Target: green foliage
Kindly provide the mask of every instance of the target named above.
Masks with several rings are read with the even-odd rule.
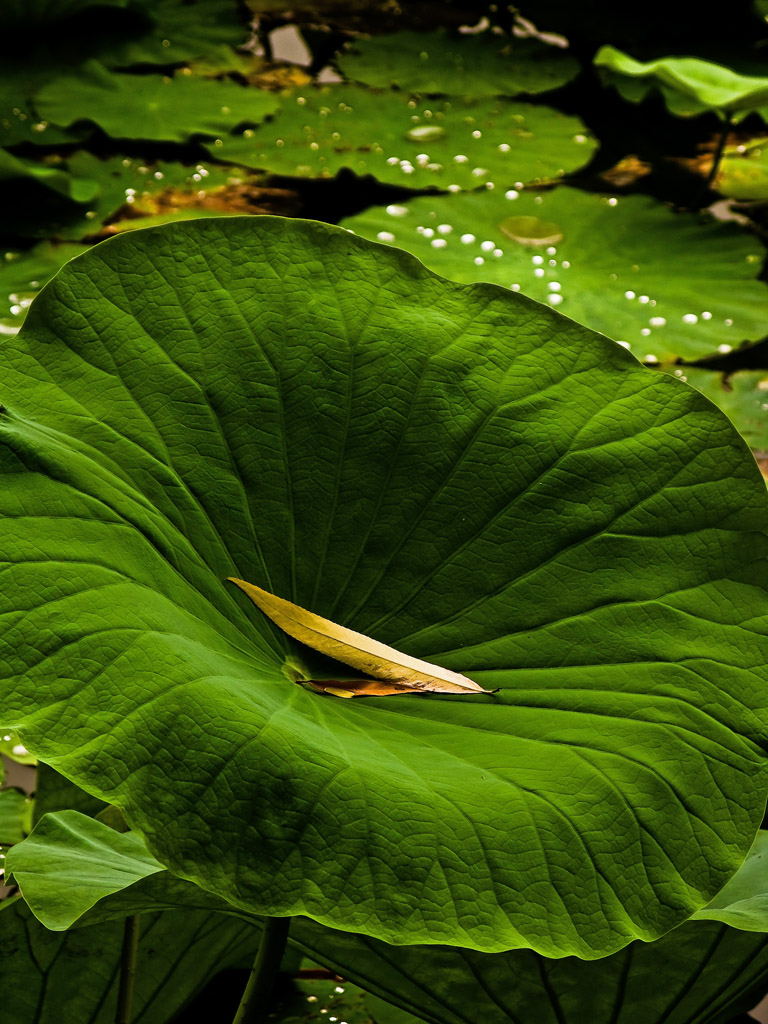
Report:
[[[752,448],[764,452],[768,452],[768,374],[767,370],[741,371],[727,376],[710,370],[687,366],[676,370],[676,374],[688,382],[723,410]]]
[[[259,129],[225,137],[207,148],[218,159],[298,177],[329,177],[346,168],[361,176],[372,175],[379,181],[414,188],[472,189],[491,183],[498,187],[526,181],[556,178],[587,163],[595,148],[582,122],[548,107],[509,102],[501,99],[410,99],[407,93],[379,93],[348,85],[322,88],[310,87],[287,98],[275,120]]]
[[[530,95],[560,87],[577,75],[579,64],[563,51],[535,40],[520,40],[488,33],[472,36],[453,36],[444,32],[401,32],[355,41],[337,60],[338,67],[347,79],[381,89],[394,86],[406,92],[429,95],[440,94],[477,97]]]
[[[31,826],[31,802],[26,793],[16,787],[0,788],[0,846],[10,845],[21,842]]]
[[[269,93],[250,91],[234,83],[178,75],[172,78],[152,75],[137,76],[110,72],[96,62],[89,62],[75,75],[55,79],[38,93],[35,99],[37,110],[49,121],[64,128],[84,119],[93,121],[114,137],[183,141],[196,134],[215,136],[241,124],[256,124],[279,107],[277,98]]]
[[[11,898],[0,903],[0,984],[3,994],[3,1014],[8,1021],[42,1024],[61,1024],[63,1010],[70,1021],[114,1024],[124,924],[117,921],[65,933],[48,931],[34,919],[22,900]],[[132,1024],[168,1024],[212,976],[227,967],[246,967],[252,957],[259,933],[252,925],[223,915],[213,915],[206,911],[181,911],[146,915],[142,921],[133,1003],[134,1009]]]
[[[765,331],[766,285],[756,277],[765,254],[761,243],[735,226],[688,213],[674,213],[645,197],[608,197],[562,187],[541,193],[496,190],[490,195],[478,193],[442,198],[421,198],[405,203],[373,208],[342,223],[360,235],[402,247],[420,258],[428,267],[457,281],[490,281],[548,303],[575,320],[626,344],[639,359],[699,358],[727,346],[761,338]]]
[[[716,63],[689,57],[671,57],[645,62],[638,61],[612,46],[604,46],[597,53],[594,61],[597,66],[617,75],[640,80],[650,88],[659,88],[672,112],[686,117],[710,111],[737,118],[742,117],[768,104],[768,77],[745,76]]]
[[[72,262],[40,296],[20,334],[4,346],[2,546],[14,563],[5,600],[3,708],[31,750],[92,793],[122,808],[161,862],[240,907],[260,914],[296,914],[397,940],[455,942],[491,950],[526,945],[547,953],[595,956],[664,932],[708,900],[740,863],[763,812],[764,640],[748,623],[765,613],[757,561],[764,542],[765,491],[750,456],[726,420],[689,388],[643,369],[622,349],[524,298],[489,286],[466,288],[435,277],[406,255],[322,225],[232,218],[122,235]],[[296,648],[223,580],[235,574],[391,645],[501,688],[497,696],[336,700],[291,685],[281,670]]]

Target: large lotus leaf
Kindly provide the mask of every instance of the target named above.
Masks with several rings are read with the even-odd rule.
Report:
[[[610,198],[565,187],[538,194],[513,190],[435,198],[420,198],[403,205],[375,207],[342,222],[356,233],[407,249],[432,269],[458,281],[492,281],[551,304],[566,315],[627,345],[638,358],[662,362],[679,356],[692,359],[763,337],[768,331],[766,284],[756,279],[764,257],[763,245],[740,228],[691,214],[677,214],[647,197]]]
[[[513,103],[500,99],[471,100],[457,99],[416,100],[398,92],[376,93],[359,87],[343,85],[323,88],[308,88],[287,98],[278,116],[258,130],[222,138],[209,148],[218,159],[288,175],[304,177],[332,176],[345,167],[359,175],[372,175],[381,181],[414,188],[474,189],[484,184],[505,187],[514,183],[558,177],[585,164],[596,148],[582,122],[545,106]]]
[[[706,369],[686,366],[675,370],[675,374],[692,385],[718,406],[729,417],[751,448],[762,453],[768,452],[768,372],[764,370],[742,371],[726,375]]]
[[[692,113],[708,110],[719,112],[745,114],[768,104],[768,78],[742,75],[722,65],[692,57],[669,57],[646,62],[638,61],[612,46],[603,46],[594,57],[594,64],[622,76],[650,81],[663,89],[680,95],[684,103],[693,101]]]
[[[44,284],[69,260],[85,251],[86,246],[69,243],[58,244],[42,243],[24,252],[8,251],[0,262],[0,336],[16,333],[21,325],[33,298]]]
[[[111,72],[95,61],[84,66],[78,73],[53,80],[36,95],[35,104],[42,117],[64,128],[82,120],[94,121],[111,137],[179,141],[185,141],[194,134],[217,135],[243,123],[256,124],[279,107],[279,101],[273,94],[241,86],[233,82],[185,76],[136,75]]]
[[[140,913],[177,908],[237,912],[221,899],[191,883],[173,876],[148,852],[141,836],[132,832],[117,832],[102,822],[71,809],[43,815],[25,841],[23,831],[13,840],[4,840],[0,831],[0,842],[16,842],[6,859],[6,876],[13,878],[36,917],[50,930],[67,930],[77,923],[97,924]]]
[[[87,790],[121,808],[157,858],[178,874],[255,913],[306,916],[397,941],[453,942],[492,950],[528,945],[549,954],[600,955],[672,927],[710,899],[745,856],[763,811],[765,716],[765,490],[749,451],[724,417],[687,385],[642,368],[627,352],[541,305],[492,286],[465,287],[439,279],[406,254],[322,225],[267,217],[198,222],[119,235],[73,261],[36,300],[24,328],[2,349],[2,550],[7,563],[1,657],[3,714],[32,752]],[[282,668],[308,655],[266,620],[227,577],[246,579],[406,652],[470,675],[499,694],[338,700],[290,684]]]
[[[112,922],[66,933],[51,932],[36,921],[22,900],[15,898],[0,903],[0,985],[3,995],[3,1017],[11,1024],[61,1024],[62,1019],[80,1024],[114,1024],[121,952],[124,928],[122,922]],[[231,917],[202,911],[179,911],[148,915],[142,917],[134,989],[132,1024],[168,1024],[217,972],[227,967],[245,967],[253,957],[259,933],[255,927]]]
[[[426,33],[404,31],[357,41],[337,59],[338,67],[346,78],[377,88],[397,87],[410,93],[463,95],[475,97],[505,95],[534,94],[562,86],[579,72],[578,62],[558,48],[546,45],[537,40],[501,36],[488,32],[475,35],[453,36],[441,31]]]
[[[705,921],[686,924],[652,943],[637,942],[608,958],[588,963],[572,957],[552,961],[527,950],[488,954],[462,949],[424,946],[396,947],[358,935],[332,931],[300,919],[292,923],[291,940],[319,962],[431,1024],[659,1024],[725,1024],[755,1006],[768,987],[768,937]],[[375,1003],[369,1000],[376,1021]]]
[[[686,925],[649,945],[638,943],[595,964],[568,958],[554,964],[526,951],[489,955],[466,950],[423,947],[396,948],[363,936],[340,933],[299,917],[292,922],[289,940],[321,963],[436,1024],[465,1024],[479,1020],[493,1024],[565,1024],[587,1020],[596,1024],[645,1024],[649,1020],[668,1020],[680,1024],[724,1021],[737,1011],[751,1006],[768,981],[768,939],[763,935],[750,939],[711,925]],[[150,855],[137,835],[113,833],[107,826],[79,814],[50,815],[8,858],[33,913],[50,928],[61,929],[78,920],[89,924],[146,910],[152,897],[158,905],[174,907],[192,902],[189,891]],[[761,931],[764,924],[766,832],[762,832],[742,867],[698,918],[721,920],[746,930]],[[377,1021],[400,1021],[399,1012],[368,1000]],[[216,898],[197,888],[199,905],[217,907]],[[59,884],[64,867],[68,886]],[[127,862],[132,872],[122,870]]]

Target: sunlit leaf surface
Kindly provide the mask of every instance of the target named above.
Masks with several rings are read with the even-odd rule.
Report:
[[[249,911],[311,918],[386,938],[595,956],[662,933],[708,901],[741,862],[763,813],[765,709],[765,489],[751,455],[728,422],[690,387],[641,367],[623,349],[519,295],[489,286],[464,287],[436,277],[407,255],[323,225],[264,217],[199,222],[119,235],[74,261],[40,294],[22,331],[2,347],[2,539],[7,566],[2,609],[2,712],[30,749],[88,791],[121,807],[162,863]],[[500,694],[339,700],[291,684],[286,668],[313,655],[273,627],[227,577],[247,579],[404,652],[467,675]],[[337,663],[313,663],[321,678],[333,678]]]

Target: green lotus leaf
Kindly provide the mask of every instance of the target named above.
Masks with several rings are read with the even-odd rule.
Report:
[[[760,831],[743,865],[709,904],[692,915],[697,920],[712,920],[719,921],[738,929],[763,933],[768,932],[768,831]]]
[[[434,270],[458,281],[492,281],[554,306],[564,314],[625,344],[639,359],[663,362],[678,357],[694,359],[762,338],[766,332],[766,285],[757,279],[764,256],[763,246],[751,235],[732,224],[723,224],[695,214],[677,214],[647,197],[606,197],[562,186],[540,194],[511,190],[443,197],[425,197],[401,204],[372,208],[342,223],[359,234],[407,249]]]
[[[43,285],[69,260],[85,251],[87,246],[70,243],[55,244],[43,243],[23,252],[8,251],[0,262],[0,336],[16,334],[34,297]]]
[[[715,63],[691,57],[670,57],[644,62],[638,61],[612,46],[602,46],[594,58],[595,65],[621,76],[646,81],[660,88],[666,97],[670,94],[679,97],[680,107],[674,112],[696,114],[707,110],[725,114],[746,114],[768,104],[768,77],[747,76]]]
[[[161,864],[251,913],[310,918],[395,941],[452,943],[490,950],[529,946],[547,954],[598,956],[666,931],[712,898],[746,856],[765,803],[765,489],[750,453],[728,421],[692,388],[640,366],[626,351],[539,304],[492,286],[463,286],[440,279],[403,252],[312,222],[260,217],[195,222],[118,235],[69,264],[36,299],[25,325],[2,349],[2,552],[7,563],[0,656],[3,717],[33,753],[89,792],[119,807]],[[317,678],[333,678],[343,667],[316,659],[266,620],[228,576],[249,581],[404,652],[468,675],[499,694],[338,700],[293,685],[284,672],[300,658]]]
[[[537,40],[500,36],[487,32],[476,35],[453,36],[441,31],[426,33],[404,31],[355,41],[336,61],[345,78],[377,88],[397,87],[409,93],[440,94],[475,97],[504,95],[511,97],[542,92],[560,87],[575,77],[579,70],[578,62],[558,48],[546,45]]]
[[[191,883],[172,876],[147,850],[141,836],[131,832],[117,832],[104,823],[73,810],[44,814],[25,841],[22,831],[6,858],[6,875],[13,878],[34,914],[46,928],[56,931],[67,930],[77,923],[97,924],[139,913],[178,908],[237,912],[222,900]],[[66,885],[60,884],[63,877],[68,881]]]
[[[344,85],[320,88],[309,87],[287,98],[277,117],[259,129],[221,138],[208,148],[217,159],[298,177],[329,177],[344,169],[389,183],[415,188],[474,189],[481,185],[510,186],[515,182],[555,178],[586,164],[594,152],[595,144],[580,121],[544,106],[514,103],[500,99],[470,100],[458,99],[416,100],[397,92],[375,93],[359,87]]]
[[[124,930],[122,922],[111,922],[65,933],[49,931],[36,921],[20,898],[0,902],[0,941],[3,953],[0,959],[0,982],[3,994],[3,1012],[7,1021],[56,1024],[62,1020],[62,1009],[66,1007],[66,1020],[96,1024],[111,1024],[115,1021],[120,959]],[[258,942],[258,929],[233,917],[190,910],[142,916],[133,997],[133,1024],[169,1024],[219,970],[250,965]]]
[[[98,185],[92,179],[72,176],[58,167],[16,157],[5,150],[0,148],[0,185],[9,190],[20,181],[30,180],[37,184],[54,191],[76,203],[83,203],[93,199],[98,190]]]
[[[31,810],[32,802],[26,793],[16,787],[0,788],[0,846],[20,843],[31,827]]]
[[[36,108],[44,119],[64,127],[86,120],[95,122],[108,134],[116,138],[139,138],[153,140],[185,141],[194,134],[217,135],[243,123],[256,124],[278,108],[279,102],[274,94],[244,87],[232,82],[184,76],[132,75],[111,72],[92,60],[75,74],[53,80],[38,93],[35,99]]]
[[[724,195],[739,200],[768,200],[768,139],[762,138],[754,141],[748,145],[726,148],[721,159],[714,184],[718,191]]]
[[[726,375],[701,368],[685,366],[674,370],[675,374],[693,386],[718,406],[730,419],[753,450],[763,453],[768,452],[768,374],[765,370],[741,371]]]
[[[615,1021],[616,1001],[621,996],[622,1024],[644,1024],[672,1007],[674,1024],[722,1021],[753,1004],[768,980],[768,938],[762,935],[751,940],[727,928],[687,924],[651,944],[636,944],[595,964],[570,958],[554,963],[525,951],[488,955],[468,950],[431,947],[394,947],[363,936],[337,932],[300,917],[291,923],[289,941],[331,969],[383,995],[389,1004],[366,998],[377,1020],[400,1022],[402,1011],[392,1007],[391,1002],[423,1015],[434,1024],[465,1024],[470,1006],[473,1019],[496,1024],[563,1024],[586,1020],[601,1024]],[[158,905],[173,907],[193,903],[195,887],[171,876],[147,851],[137,834],[117,834],[105,825],[73,812],[47,816],[30,837],[13,849],[8,859],[31,909],[46,926],[55,930],[145,911],[153,897]],[[765,931],[767,832],[761,832],[745,863],[709,906],[693,915],[698,919],[716,919],[748,931]],[[197,888],[197,905],[217,907],[216,898]],[[68,887],[63,892],[59,880],[66,869]],[[655,984],[648,988],[648,976],[654,976]]]
[[[97,183],[97,195],[88,204],[88,208],[58,228],[58,237],[79,239],[91,237],[120,213],[124,214],[125,228],[147,226],[144,215],[155,211],[170,189],[178,200],[193,192],[198,199],[224,187],[253,179],[252,173],[232,166],[218,166],[209,162],[187,165],[162,161],[148,164],[137,158],[119,157],[101,159],[89,153],[80,151],[67,158],[65,164],[70,174],[85,177]],[[176,213],[192,217],[197,212],[193,209],[183,208]],[[43,228],[48,236],[52,233],[49,222]]]
[[[652,943],[638,942],[611,956],[591,963],[571,957],[553,961],[526,950],[489,954],[455,948],[420,946],[396,947],[358,935],[333,931],[299,919],[291,924],[291,941],[314,959],[429,1024],[553,1024],[656,1024],[732,1024],[763,998],[768,980],[768,936],[733,929],[707,920],[687,923]],[[402,1024],[396,1012],[376,1014],[380,1004],[366,997],[375,1019],[385,1024]]]
[[[104,811],[108,805],[88,794],[48,766],[38,762],[36,774],[32,821],[35,825],[44,815],[63,810],[78,811],[84,815],[95,816]]]

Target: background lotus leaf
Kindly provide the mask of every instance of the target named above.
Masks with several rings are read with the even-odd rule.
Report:
[[[647,197],[608,197],[562,186],[540,194],[510,190],[439,198],[427,197],[385,207],[374,207],[342,223],[361,235],[405,248],[434,270],[459,281],[492,281],[553,305],[564,314],[627,345],[640,360],[666,361],[678,357],[694,359],[762,338],[766,331],[767,286],[757,279],[765,253],[760,240],[736,227],[693,214],[675,213]]]
[[[123,923],[116,921],[65,933],[49,931],[36,921],[21,899],[13,898],[0,903],[0,983],[2,987],[4,1013],[9,1021],[56,1024],[62,1020],[62,1006],[72,1021],[87,1021],[91,1024],[114,1024],[117,997],[120,953],[123,942]],[[133,1024],[166,1024],[178,1014],[217,972],[228,967],[246,967],[253,958],[259,935],[257,928],[231,917],[202,911],[180,911],[146,915],[142,918],[133,1001]]]
[[[595,65],[621,76],[649,81],[662,89],[665,96],[679,96],[682,104],[691,104],[690,114],[708,110],[723,114],[743,116],[768,104],[768,76],[745,76],[719,64],[691,57],[669,57],[647,62],[638,61],[612,46],[603,46],[594,57]]]
[[[686,366],[677,369],[676,373],[715,403],[731,420],[753,450],[763,453],[768,452],[768,370],[742,371],[727,375],[707,369]]]
[[[359,175],[374,175],[379,181],[416,188],[474,189],[482,185],[511,186],[514,182],[557,177],[588,162],[595,147],[582,122],[546,106],[514,103],[501,99],[412,99],[398,92],[374,92],[355,86],[346,85],[321,88],[308,87],[285,98],[279,115],[257,130],[226,136],[209,149],[216,158],[285,175],[304,177],[332,176],[345,167]]]
[[[444,32],[421,33],[404,31],[355,41],[336,61],[345,78],[377,88],[397,87],[410,93],[481,97],[486,96],[533,94],[557,88],[576,76],[580,68],[576,60],[556,47],[546,45],[537,40],[500,36],[487,32],[476,35],[452,36]]]
[[[601,955],[671,928],[712,897],[745,856],[763,812],[766,648],[763,561],[767,495],[750,453],[728,422],[692,388],[641,367],[619,347],[538,304],[492,286],[461,286],[436,277],[408,255],[323,225],[267,217],[198,222],[119,235],[72,262],[39,296],[23,328],[2,350],[2,550],[8,563],[0,644],[3,714],[31,751],[88,791],[120,807],[162,864],[252,913],[306,916],[387,939],[456,943],[492,950],[528,945],[548,954]],[[469,675],[500,694],[344,700],[319,696],[287,681],[285,659],[329,678],[340,666],[319,663],[265,619],[225,577],[243,578],[413,655]]]
[[[187,76],[134,75],[111,72],[93,60],[74,75],[55,79],[41,90],[35,98],[36,109],[45,119],[64,128],[85,119],[93,121],[112,137],[184,141],[194,134],[218,135],[240,124],[256,124],[279,107],[279,101],[273,94],[244,87],[235,83]]]

